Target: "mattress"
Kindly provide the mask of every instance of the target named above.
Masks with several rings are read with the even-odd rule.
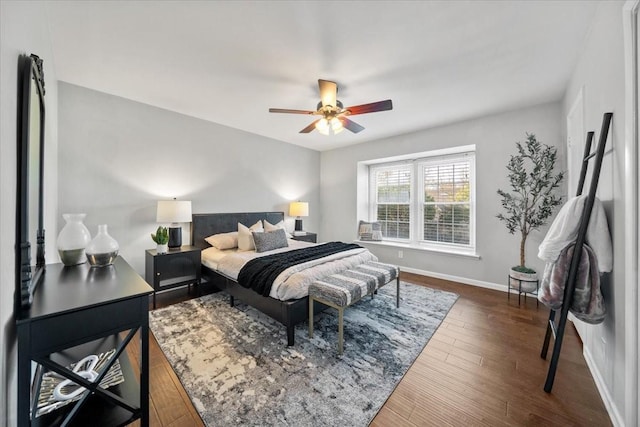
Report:
[[[271,289],[270,297],[283,301],[302,298],[308,296],[308,286],[315,280],[353,267],[368,261],[377,261],[377,257],[363,247],[342,252],[294,266],[281,273],[274,282]],[[235,280],[243,266],[250,260],[258,257],[307,247],[315,244],[289,239],[289,247],[260,253],[253,251],[223,250],[208,248],[202,251],[202,263],[209,268]]]

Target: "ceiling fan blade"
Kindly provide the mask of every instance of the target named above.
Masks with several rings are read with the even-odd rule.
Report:
[[[323,107],[328,105],[336,107],[337,91],[337,83],[330,81],[320,79],[318,80],[320,96]]]
[[[340,117],[339,119],[343,126],[345,128],[354,133],[357,133],[365,129],[364,127],[345,117]]]
[[[315,127],[316,123],[320,121],[322,119],[317,119],[319,120],[316,120],[306,127],[299,132],[300,133],[309,133],[315,129]]]
[[[272,113],[283,113],[300,114],[304,114],[311,115],[316,114],[316,111],[306,110],[285,109],[273,108],[269,108],[269,112]]]
[[[392,110],[392,102],[389,98],[388,100],[380,101],[372,103],[359,105],[345,108],[347,114],[352,115],[362,114],[376,112],[381,111]]]

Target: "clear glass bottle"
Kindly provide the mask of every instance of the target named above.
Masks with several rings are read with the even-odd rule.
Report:
[[[66,266],[72,266],[86,262],[85,249],[91,240],[91,236],[89,231],[83,223],[86,214],[82,213],[73,214],[67,213],[62,215],[66,223],[60,232],[57,239],[57,249],[62,262]]]
[[[119,248],[117,241],[110,236],[107,231],[107,224],[98,225],[98,233],[94,239],[89,243],[85,250],[87,259],[92,267],[104,267],[112,264],[118,254]]]

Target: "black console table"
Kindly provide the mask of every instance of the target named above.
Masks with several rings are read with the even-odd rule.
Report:
[[[18,426],[78,425],[107,426],[123,425],[139,418],[143,426],[149,426],[149,393],[148,296],[153,290],[122,257],[118,257],[112,266],[92,269],[86,264],[67,268],[60,264],[47,265],[42,281],[38,286],[31,309],[17,314],[18,346]],[[36,418],[35,397],[39,392],[42,372],[51,371],[86,387],[79,400]],[[98,378],[92,383],[65,367],[91,354],[98,354],[115,349],[115,354],[99,372]],[[99,386],[101,379],[118,359],[125,381],[105,389]],[[125,349],[138,330],[140,334],[139,369],[133,369]],[[39,366],[32,381],[32,365]]]

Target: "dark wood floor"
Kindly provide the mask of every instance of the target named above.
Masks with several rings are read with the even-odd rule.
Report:
[[[372,422],[371,426],[534,426],[610,426],[611,422],[582,356],[582,345],[573,327],[567,328],[559,367],[552,393],[547,395],[542,389],[549,363],[538,357],[549,311],[530,298],[519,307],[517,295],[508,302],[506,293],[416,275],[403,273],[402,280],[457,293],[460,297],[430,341]],[[202,422],[154,338],[150,347],[151,426],[203,426]],[[165,293],[158,295],[158,308],[190,298],[185,289]]]

